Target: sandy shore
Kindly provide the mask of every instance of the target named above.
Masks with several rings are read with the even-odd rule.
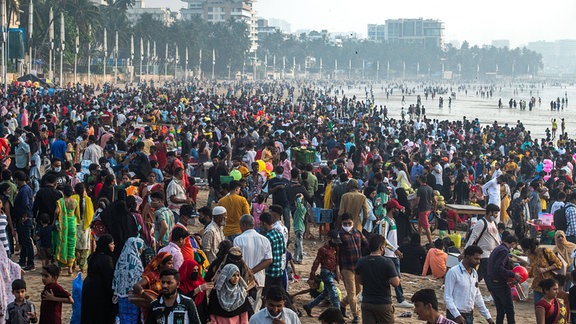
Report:
[[[408,300],[416,290],[424,288],[431,288],[436,290],[442,312],[445,312],[445,306],[443,303],[443,281],[434,279],[431,277],[422,277],[410,275],[403,275],[402,282],[405,294]],[[306,280],[317,250],[323,243],[317,240],[304,240],[304,257],[302,265],[297,265],[296,271],[301,277],[299,281],[290,285],[289,292],[291,294],[307,288]],[[41,262],[37,259],[36,264],[37,270],[25,274],[25,279],[28,286],[28,294],[30,299],[36,306],[38,313],[40,308],[40,294],[43,288],[40,273]],[[515,303],[516,315],[516,321],[519,323],[535,323],[533,303],[531,294],[527,301]],[[305,314],[301,318],[302,323],[318,323],[317,316],[321,313],[324,308],[317,307],[312,310],[313,318],[307,317],[301,307],[304,304],[310,301],[309,295],[301,295],[296,297],[295,304]],[[416,323],[421,322],[416,319],[415,315],[410,318],[399,318],[400,314],[407,311],[413,312],[413,309],[396,308],[395,313],[397,323]],[[62,275],[59,280],[59,284],[63,286],[67,291],[71,292],[72,288],[72,281],[76,276]],[[63,322],[68,323],[71,316],[72,308],[70,305],[63,305]],[[203,206],[207,196],[207,191],[201,190],[199,196],[200,206]],[[493,317],[495,317],[496,313],[494,305],[490,303],[487,303]],[[476,323],[487,323],[477,312],[476,317]],[[197,232],[201,231],[201,226],[190,226],[191,232]],[[488,291],[483,283],[480,284],[484,295],[488,295]],[[344,285],[340,282],[339,287],[345,297],[346,295]],[[316,228],[311,231],[317,237],[318,229]]]

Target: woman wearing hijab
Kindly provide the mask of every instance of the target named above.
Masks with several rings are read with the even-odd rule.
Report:
[[[22,271],[20,266],[16,263],[9,259],[5,249],[0,244],[0,323],[5,323],[5,312],[7,305],[16,299],[12,293],[11,285],[13,281],[17,279],[21,279]]]
[[[560,256],[567,265],[566,273],[570,274],[573,269],[574,271],[574,260],[572,254],[576,248],[576,244],[570,242],[566,239],[566,235],[564,231],[559,230],[554,234],[555,242],[555,247],[553,248],[553,252]],[[570,280],[566,280],[566,283],[563,290],[568,291],[570,288],[571,284]]]
[[[118,191],[118,199],[106,208],[102,214],[101,219],[105,226],[109,234],[111,234],[114,239],[116,247],[114,254],[114,261],[118,260],[120,254],[123,249],[125,243],[129,238],[138,236],[138,225],[135,219],[129,209],[126,202],[126,191],[122,189]]]
[[[171,254],[167,252],[160,252],[155,257],[145,268],[141,278],[133,287],[134,293],[137,295],[142,296],[145,300],[146,304],[148,304],[157,298],[162,292],[162,284],[160,280],[160,274],[163,270],[172,269],[173,267],[173,258]],[[144,322],[147,317],[148,307],[142,308]]]
[[[204,278],[207,282],[213,281],[212,279],[214,278],[217,272],[225,263],[222,263],[225,261],[229,251],[232,248],[233,244],[230,240],[223,240],[218,246],[218,251],[216,255],[216,259],[212,262],[210,264],[206,271]]]
[[[144,246],[144,242],[142,239],[133,237],[128,239],[124,247],[116,264],[112,284],[114,295],[118,300],[119,313],[120,323],[125,324],[134,324],[139,323],[139,308],[128,300],[128,296],[133,287],[141,279],[144,270],[140,256],[142,250]]]
[[[211,321],[216,324],[241,324],[248,323],[249,313],[253,313],[248,299],[247,287],[246,283],[240,275],[240,271],[236,265],[232,264],[226,264],[222,269],[210,294],[209,303],[209,311]]]
[[[397,200],[400,205],[405,207],[404,212],[400,212],[395,218],[396,223],[397,227],[397,234],[398,242],[402,242],[404,238],[408,237],[410,234],[410,217],[412,213],[411,206],[410,202],[409,202],[407,194],[404,188],[397,188],[396,190]]]
[[[82,292],[82,298],[81,323],[107,324],[110,323],[115,323],[116,310],[113,301],[113,295],[112,284],[114,276],[114,267],[112,253],[114,250],[114,242],[111,235],[107,234],[99,238],[97,243],[95,252],[88,257],[88,269],[87,276],[83,283]]]
[[[213,283],[206,283],[204,279],[201,275],[201,266],[194,260],[185,260],[179,269],[180,277],[180,284],[179,288],[183,294],[193,299],[199,314],[201,320],[204,324],[207,319],[207,305],[206,290],[213,288]]]

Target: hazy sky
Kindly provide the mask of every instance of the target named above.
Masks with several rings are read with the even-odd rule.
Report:
[[[475,1],[441,0],[437,1],[429,0],[356,0],[352,1],[338,0],[257,0],[254,6],[259,17],[284,19],[291,24],[292,32],[301,29],[326,29],[332,32],[344,32],[351,31],[359,33],[365,38],[367,31],[367,23],[383,24],[386,19],[409,18],[440,19],[445,23],[445,40],[467,40],[472,44],[488,44],[495,39],[508,39],[515,46],[538,40],[576,39],[576,0],[487,0]],[[175,9],[186,4],[177,0],[146,0],[147,7],[167,5]]]

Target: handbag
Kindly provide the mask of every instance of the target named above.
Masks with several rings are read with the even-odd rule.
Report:
[[[566,262],[562,257],[556,254],[555,254],[557,258],[561,261],[562,265],[561,268],[553,270],[551,270],[551,272],[555,278],[560,275],[565,276],[566,274],[567,263]],[[542,252],[548,264],[552,267],[553,263],[551,263],[545,251],[545,248],[542,248]]]

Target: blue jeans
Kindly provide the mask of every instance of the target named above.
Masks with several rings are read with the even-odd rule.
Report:
[[[325,269],[320,270],[320,276],[324,285],[324,289],[321,294],[317,296],[314,300],[311,301],[308,305],[310,309],[317,305],[328,297],[331,303],[333,308],[340,309],[340,301],[338,293],[335,282],[335,273]]]
[[[17,228],[18,240],[21,247],[19,263],[21,266],[25,266],[34,265],[34,254],[32,238],[33,228],[32,219],[28,218],[27,220],[18,223]]]
[[[405,299],[405,298],[403,294],[403,289],[401,285],[401,284],[394,288],[395,290],[396,298],[398,303],[402,303]],[[386,257],[389,259],[394,263],[394,264],[399,277],[400,275],[400,262],[398,258]]]
[[[302,245],[303,239],[303,232],[301,231],[295,231],[295,248],[293,257],[295,262],[301,262],[303,259],[303,249]]]

